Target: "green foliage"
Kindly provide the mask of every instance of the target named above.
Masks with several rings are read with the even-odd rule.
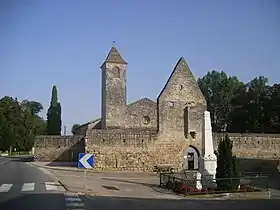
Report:
[[[74,124],[72,127],[71,131],[74,136],[75,134],[75,132],[76,128],[80,126],[80,124]]]
[[[198,83],[206,99],[208,107],[208,110],[211,114],[212,128],[214,132],[219,131],[225,130],[230,121],[229,114],[232,109],[231,105],[231,101],[234,96],[235,91],[239,88],[244,85],[244,84],[237,79],[237,77],[228,77],[226,73],[222,71],[221,73],[216,71],[206,73],[208,74],[198,80]]]
[[[198,83],[207,101],[207,108],[211,114],[212,128],[213,132],[220,132],[225,131],[233,133],[279,133],[280,127],[280,84],[276,84],[272,86],[267,85],[268,79],[262,76],[261,77],[255,78],[246,84],[238,80],[238,77],[229,77],[223,72],[212,71],[207,73],[204,77],[198,79]]]
[[[52,94],[51,99],[51,103],[56,104],[54,103],[58,103],[58,96],[57,91],[57,87],[54,85],[52,88]]]
[[[33,101],[29,101],[25,100],[21,102],[19,102],[11,97],[5,96],[0,101],[0,150],[5,151],[10,149],[16,148],[17,152],[21,150],[26,151],[30,150],[33,145],[35,136],[45,134],[45,127],[46,125],[45,120],[38,116],[38,113],[44,108],[39,102]]]
[[[47,129],[47,135],[61,135],[61,123],[62,125],[61,116],[61,106],[59,102],[58,103],[57,90],[56,86],[53,86],[52,90],[52,94],[51,99],[50,106],[47,113],[47,126],[46,131]]]
[[[225,138],[222,139],[219,144],[218,148],[217,165],[216,175],[217,189],[221,191],[236,190],[239,184],[239,180],[237,179],[233,179],[238,177],[238,174],[236,170],[236,159],[234,155],[233,157],[232,150],[232,143],[228,135],[226,134]]]

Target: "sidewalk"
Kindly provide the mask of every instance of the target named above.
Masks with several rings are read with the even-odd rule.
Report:
[[[82,171],[82,169],[77,168],[77,163],[75,162],[31,162],[29,163],[35,166],[44,168],[60,170],[73,171]]]
[[[159,180],[158,176],[154,173],[146,172],[115,172],[117,171],[109,172],[89,170],[86,173],[86,177],[83,169],[79,169],[74,167],[69,164],[65,163],[64,166],[49,166],[48,167],[49,163],[37,162],[33,162],[32,165],[39,167],[45,168],[52,173],[67,190],[73,192],[86,193],[84,194],[104,196],[125,197],[149,198],[162,199],[182,199],[182,197],[174,194],[174,193],[165,189],[159,188]]]
[[[85,174],[83,169],[79,169],[73,166],[73,163],[65,163],[60,166],[49,166],[49,163],[39,162],[32,162],[31,164],[38,167],[45,168],[53,174],[60,183],[64,186],[67,191],[82,193],[92,196],[101,196],[124,197],[160,199],[197,199],[201,200],[209,199],[213,200],[236,199],[238,200],[243,199],[265,199],[268,197],[263,193],[250,193],[248,192],[244,194],[231,194],[219,196],[214,195],[194,196],[184,197],[177,195],[173,192],[159,187],[159,178],[155,173],[147,172],[123,172],[112,171],[108,172],[102,171],[88,170]]]

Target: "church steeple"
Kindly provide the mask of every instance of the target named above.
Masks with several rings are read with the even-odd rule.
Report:
[[[104,62],[104,63],[107,62],[113,63],[124,64],[126,65],[127,63],[122,57],[118,51],[117,50],[114,44],[113,45],[111,48],[111,49],[108,54]]]
[[[102,115],[101,124],[101,128],[103,129],[124,127],[125,125],[126,103],[126,67],[127,63],[122,57],[114,45],[111,48],[111,49],[101,67],[102,73],[102,98],[101,117]]]

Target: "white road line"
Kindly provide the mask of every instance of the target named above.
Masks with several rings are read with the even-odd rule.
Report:
[[[84,203],[80,203],[70,202],[71,203],[66,203],[66,206],[69,207],[84,207]]]
[[[0,162],[0,166],[2,164],[8,163],[6,162],[9,162],[9,160],[5,160],[7,161]]]
[[[79,196],[75,193],[67,192],[63,194],[66,196],[69,197],[77,197]]]
[[[87,210],[84,208],[67,208],[67,210]]]
[[[81,199],[78,197],[65,197],[65,201],[71,201],[69,202],[77,201],[81,202]]]
[[[65,203],[67,210],[87,210],[83,207],[85,206],[83,202],[82,201],[82,200],[77,193],[66,192],[65,194],[64,192],[65,200],[66,203]]]
[[[47,191],[56,190],[58,190],[58,186],[60,186],[59,183],[55,182],[45,182],[45,186]]]
[[[22,187],[21,191],[33,191],[35,187],[35,183],[24,183]]]
[[[0,187],[0,192],[8,192],[11,188],[13,185],[14,184],[2,184]]]
[[[53,176],[53,173],[52,173],[46,169],[44,168],[39,168],[39,170],[40,170],[44,173],[50,176]]]

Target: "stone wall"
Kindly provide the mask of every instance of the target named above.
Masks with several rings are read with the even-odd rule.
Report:
[[[153,166],[157,165],[168,164],[180,168],[183,160],[182,157],[189,145],[199,148],[201,147],[200,142],[191,138],[187,139],[183,136],[179,136],[178,133],[170,132],[169,136],[163,135],[155,130],[126,129],[118,130],[93,130],[88,131],[87,136],[88,140],[86,152],[95,154],[95,167],[101,169],[130,170],[152,170]],[[232,133],[228,134],[233,142],[233,152],[240,158],[269,160],[274,159],[279,159],[280,155],[280,134],[236,134]],[[76,161],[77,153],[85,151],[83,136],[37,136],[35,144],[35,154],[38,161]],[[213,133],[214,146],[217,151],[217,145],[223,134]]]
[[[126,64],[120,63],[112,63],[104,62],[101,68],[102,70],[102,97],[101,126],[104,129],[108,127],[124,127],[125,123],[125,118],[124,118],[126,110]]]
[[[139,100],[128,105],[127,104],[126,111],[126,121],[125,127],[128,128],[156,128],[157,126],[157,106],[155,102],[147,98],[144,98]]]
[[[233,142],[233,152],[239,157],[244,158],[267,159],[276,159],[280,158],[280,134],[247,134],[233,133],[229,133],[229,137]],[[217,133],[213,133],[214,148],[217,150],[219,141],[224,135],[225,134]]]
[[[77,161],[78,155],[78,153],[86,151],[85,150],[85,144],[83,138],[83,136],[37,136],[35,139],[35,144],[34,142],[36,160],[39,161],[45,161],[49,162],[58,161]]]
[[[194,124],[203,122],[203,113],[206,109],[206,101],[200,89],[199,88],[195,78],[189,68],[187,64],[183,58],[181,58],[176,65],[167,82],[159,95],[157,99],[158,110],[158,130],[162,132],[167,132],[174,131],[184,133],[187,137],[188,128],[192,128],[197,133],[201,133],[201,127]],[[194,114],[200,119],[189,119],[194,116],[192,110],[195,110]],[[196,138],[201,141],[200,135]],[[201,107],[198,109],[191,107]]]
[[[183,136],[178,136],[178,133],[171,132],[169,137],[168,135],[149,130],[145,131],[135,130],[92,130],[92,132],[88,134],[87,152],[95,154],[95,168],[100,169],[131,170],[142,170],[140,171],[152,170],[154,166],[166,164],[180,170],[183,163],[183,155],[190,145],[196,148],[201,148],[200,142],[191,138],[187,139]],[[233,151],[239,158],[258,159],[278,159],[280,156],[280,135],[258,134],[233,134],[228,134],[233,142]],[[224,134],[213,133],[214,146],[217,151],[218,142]]]
[[[155,130],[120,129],[116,130],[92,130],[87,133],[87,141],[86,152],[91,153],[95,155],[95,168],[98,169],[131,170],[144,171],[149,171],[153,170],[154,166],[159,165],[167,164],[177,168],[182,167],[182,153],[186,140],[183,135],[180,140],[173,137],[164,138],[160,138],[160,134]]]

